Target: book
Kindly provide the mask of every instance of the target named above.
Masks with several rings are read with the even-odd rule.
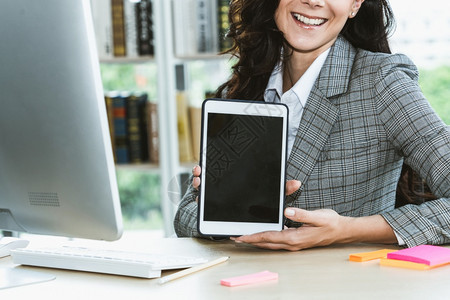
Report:
[[[118,56],[118,57],[126,55],[125,34],[124,15],[124,4],[123,0],[111,0],[112,26],[113,24],[113,50],[114,56]]]
[[[158,112],[158,108],[157,103],[147,102],[146,108],[147,112],[147,122],[148,148],[149,162],[159,164],[159,127]]]
[[[136,6],[137,28],[137,32],[138,52],[140,56],[154,55],[154,45],[153,22],[152,14],[153,12],[152,4],[151,0],[140,0]]]
[[[196,38],[197,42],[197,53],[211,53],[216,54],[218,51],[218,37],[217,6],[217,2],[209,0],[197,0],[197,18],[196,22],[197,26]]]
[[[114,124],[114,101],[112,97],[113,95],[106,93],[104,97],[105,97],[105,102],[107,114],[109,130],[111,142],[114,158],[115,161],[115,143]]]
[[[192,162],[194,159],[192,151],[192,142],[190,124],[188,112],[188,99],[186,91],[177,91],[176,95],[177,117],[178,141],[179,154],[179,158],[180,162]]]
[[[129,156],[129,163],[142,163],[145,161],[144,154],[143,135],[142,130],[141,109],[144,104],[142,102],[147,100],[140,94],[131,94],[125,91],[122,95],[126,102],[126,110],[127,132],[127,136]]]
[[[216,0],[212,1],[208,0],[210,1],[207,1],[208,5],[208,23],[210,44],[210,48],[208,52],[209,52],[213,54],[217,54],[219,51],[219,41],[218,12],[218,3]]]
[[[174,41],[175,55],[179,57],[183,57],[190,56],[194,55],[198,53],[197,48],[197,0],[174,0],[173,3],[174,37]]]
[[[149,162],[149,150],[148,131],[147,133],[148,126],[147,121],[148,123],[147,106],[149,105],[148,98],[148,94],[143,92],[134,93],[134,96],[139,98],[138,102],[139,120],[139,127],[140,127],[142,160],[145,162]]]
[[[197,0],[197,28],[197,35],[196,39],[197,43],[197,52],[208,52],[208,41],[209,43],[208,37],[209,33],[208,22],[209,13],[208,8],[208,4],[209,0]]]
[[[185,47],[184,47],[186,43],[184,39],[185,37],[185,33],[180,29],[185,26],[182,22],[182,0],[173,0],[172,3],[172,7],[173,31],[174,36],[173,41],[174,52],[175,56],[182,56],[185,52]]]
[[[100,59],[111,59],[113,56],[113,52],[112,15],[108,12],[111,12],[111,0],[91,0],[92,14],[97,45],[98,53]]]
[[[138,36],[137,21],[136,8],[138,4],[136,0],[124,0],[124,22],[125,42],[126,56],[130,58],[135,58],[139,56],[138,47]]]
[[[192,143],[191,141],[192,147],[192,151],[193,159],[195,162],[199,162],[200,158],[201,135],[201,108],[191,106],[190,108],[189,106],[189,114],[190,124]]]
[[[114,138],[115,144],[114,146],[116,163],[121,164],[129,162],[129,158],[128,139],[127,135],[128,133],[126,115],[126,98],[118,92],[110,92],[109,95],[113,100],[113,104],[114,110],[113,109],[114,123]]]
[[[221,52],[231,48],[232,44],[232,40],[226,36],[229,30],[230,24],[228,15],[229,11],[229,0],[217,0],[218,2],[218,24],[219,46],[219,51]]]

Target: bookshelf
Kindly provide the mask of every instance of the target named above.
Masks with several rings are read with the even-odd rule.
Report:
[[[177,40],[180,30],[175,27],[181,25],[177,20],[176,9],[180,2],[187,2],[183,5],[193,6],[197,5],[202,6],[206,3],[210,9],[210,13],[214,14],[212,9],[216,10],[220,2],[219,0],[210,8],[209,4],[215,1],[206,0],[151,0],[152,8],[153,47],[154,53],[149,55],[116,56],[112,54],[99,51],[101,64],[130,64],[155,65],[157,74],[155,82],[151,82],[152,88],[156,89],[156,96],[158,120],[159,157],[158,163],[146,162],[135,164],[117,164],[117,170],[134,170],[140,172],[152,172],[158,174],[160,178],[161,207],[163,215],[165,236],[170,236],[174,234],[172,222],[184,189],[183,184],[195,163],[196,159],[180,160],[179,123],[180,116],[176,113],[179,108],[179,100],[181,90],[195,99],[198,108],[205,97],[204,93],[191,93],[192,69],[199,70],[199,62],[213,65],[214,73],[217,73],[217,68],[222,69],[222,78],[219,83],[223,82],[228,75],[226,62],[230,57],[220,57],[212,51],[202,52],[191,52],[179,55],[176,48],[179,44]],[[112,5],[119,0],[90,0],[94,2],[108,2]],[[212,83],[214,90],[219,84]],[[198,11],[192,12],[197,15]],[[111,52],[113,49],[106,48]],[[228,0],[221,1],[228,3]],[[212,72],[207,70],[203,72]]]
[[[107,64],[125,64],[154,63],[155,59],[154,56],[144,56],[140,57],[120,57],[104,58],[100,58],[100,63]]]

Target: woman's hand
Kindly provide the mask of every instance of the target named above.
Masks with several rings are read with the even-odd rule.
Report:
[[[313,211],[309,211],[297,208],[286,208],[284,213],[286,217],[296,222],[302,222],[303,226],[296,228],[288,228],[282,231],[271,231],[253,234],[236,238],[232,238],[235,242],[252,244],[258,247],[270,249],[283,249],[293,251],[319,246],[325,246],[345,239],[346,230],[345,217],[340,216],[334,211],[329,209],[325,209]]]
[[[392,229],[382,216],[376,215],[356,218],[341,216],[333,210],[329,209],[322,209],[314,211],[309,211],[297,208],[286,208],[284,213],[286,217],[296,222],[302,222],[303,226],[296,228],[290,228],[280,231],[270,231],[243,236],[231,239],[238,243],[247,243],[258,247],[270,249],[283,249],[293,251],[320,246],[326,246],[331,244],[342,243],[362,242],[373,243],[395,243],[397,240]]]
[[[197,189],[198,191],[198,186],[199,188],[201,181],[200,183],[201,167],[197,165],[193,167],[192,172],[193,176],[192,184],[193,188]],[[301,182],[297,180],[288,180],[286,183],[286,195],[289,195],[293,193],[300,188],[301,184]],[[198,202],[198,197],[196,197],[196,201]]]

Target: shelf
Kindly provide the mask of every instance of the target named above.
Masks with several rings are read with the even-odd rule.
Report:
[[[124,170],[140,172],[145,172],[159,174],[161,173],[160,166],[156,164],[148,163],[144,163],[138,164],[115,164],[116,170]],[[193,162],[189,163],[180,163],[178,170],[178,174],[191,174],[192,170],[194,166],[198,165],[198,163],[196,162]]]
[[[159,173],[160,169],[159,165],[151,163],[137,163],[135,164],[117,164],[115,165],[117,170],[123,170],[138,171],[155,173]]]
[[[180,62],[192,61],[199,60],[205,61],[206,60],[228,60],[233,59],[233,56],[229,54],[224,54],[204,53],[199,53],[199,54],[184,56],[178,56],[174,57],[174,59]]]
[[[111,64],[135,64],[152,62],[156,61],[154,56],[142,56],[140,57],[117,57],[100,59],[100,63]]]

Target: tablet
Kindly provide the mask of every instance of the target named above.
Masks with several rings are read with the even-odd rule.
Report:
[[[285,194],[285,167],[287,147],[288,109],[286,105],[261,102],[249,101],[214,99],[206,99],[202,107],[202,133],[201,158],[200,165],[202,169],[199,193],[198,232],[206,236],[238,236],[265,231],[282,230],[284,217],[283,213]]]

